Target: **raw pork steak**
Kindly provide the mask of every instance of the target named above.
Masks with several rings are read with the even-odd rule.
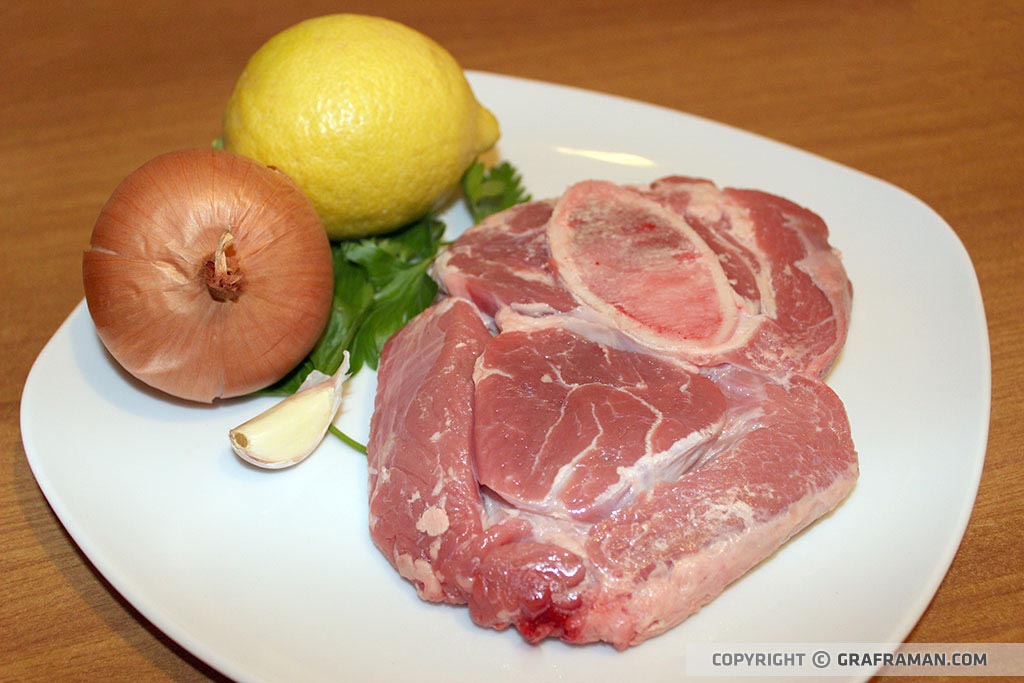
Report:
[[[370,529],[376,545],[425,600],[467,604],[476,624],[501,629],[514,625],[531,643],[552,636],[576,643],[604,641],[625,649],[676,625],[846,496],[857,480],[857,462],[843,405],[820,379],[845,341],[851,291],[824,225],[814,214],[768,194],[718,189],[706,182],[672,177],[640,189],[589,181],[572,187],[561,198],[515,207],[466,232],[438,263],[437,273],[450,296],[419,315],[389,341],[381,358],[369,449]]]
[[[436,273],[447,293],[473,301],[484,313],[494,316],[505,306],[529,314],[561,313],[599,321],[645,347],[705,366],[728,362],[778,377],[793,373],[823,376],[841,350],[848,326],[852,290],[838,255],[828,244],[826,226],[817,215],[782,198],[750,190],[720,190],[707,181],[671,176],[643,188],[620,187],[595,180],[570,187],[560,200],[521,205],[493,216],[465,233],[437,262]]]
[[[673,480],[692,466],[721,433],[727,405],[722,392],[709,380],[675,362],[652,355],[618,350],[586,339],[556,325],[534,330],[507,330],[490,341],[477,364],[475,375],[474,440],[478,482],[517,508],[560,518],[599,521],[662,480]]]

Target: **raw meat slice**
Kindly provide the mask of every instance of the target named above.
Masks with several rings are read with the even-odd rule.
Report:
[[[518,205],[486,219],[479,225],[469,229],[459,238],[455,247],[444,250],[438,257],[433,268],[435,274],[444,273],[440,278],[446,293],[473,301],[486,315],[493,316],[502,308],[512,304],[530,305],[543,304],[546,310],[567,312],[577,306],[576,300],[564,287],[553,270],[544,228],[551,216],[555,201],[547,200]]]
[[[741,344],[745,335],[736,335],[740,320],[740,304],[715,254],[680,215],[634,191],[607,182],[589,181],[571,186],[559,200],[547,225],[547,237],[552,259],[565,287],[613,326],[650,347],[669,350],[684,357],[700,357],[720,350],[725,343],[731,347]]]
[[[521,509],[557,517],[597,521],[662,480],[673,480],[696,463],[721,430],[726,407],[724,397],[711,381],[668,359],[616,349],[586,339],[563,328],[538,326],[505,332],[492,339],[477,364],[475,375],[474,444],[479,483]]]
[[[669,176],[653,183],[647,194],[680,213],[714,250],[739,295],[750,302],[760,301],[761,323],[745,346],[724,354],[722,360],[778,376],[791,372],[821,377],[826,374],[845,343],[852,303],[852,289],[838,252],[829,245],[827,227],[819,216],[787,199],[755,190],[718,189],[709,181]]]
[[[569,189],[548,213],[553,200],[521,206],[493,217],[466,232],[436,264],[434,273],[447,293],[474,301],[487,315],[497,315],[503,307],[533,314],[560,314],[600,321],[637,343],[705,366],[729,362],[781,378],[794,373],[823,377],[842,348],[849,324],[852,290],[837,252],[829,246],[827,228],[817,215],[785,199],[750,190],[720,190],[708,181],[670,176],[645,187],[615,188],[606,183],[585,182]],[[615,223],[627,207],[633,215],[655,219],[633,221],[638,230],[619,229],[615,242],[575,239],[569,221],[585,206],[589,223],[605,226]],[[676,257],[669,247],[673,239],[691,265],[671,272],[664,267]],[[640,253],[652,255],[659,267],[629,266],[630,260]],[[707,297],[691,301],[687,293],[691,288]],[[610,256],[616,268],[602,268],[600,261]],[[601,258],[582,263],[579,256],[601,254]],[[685,220],[675,222],[666,217],[666,209]],[[648,243],[655,232],[661,240]]]
[[[491,337],[474,307],[458,299],[447,299],[415,318],[385,345],[379,366],[379,381],[368,446],[371,537],[381,551],[404,577],[413,582],[423,600],[465,603],[472,591],[474,573],[486,546],[525,533],[522,524],[498,525],[485,530],[481,495],[471,454],[473,385],[472,378],[474,363]]]
[[[530,334],[529,344],[547,346],[549,355],[563,353],[567,342],[542,325],[536,332],[505,332],[491,339],[475,309],[465,301],[446,299],[416,318],[388,342],[380,365],[378,394],[369,447],[371,535],[400,573],[414,583],[423,599],[469,604],[471,617],[480,625],[498,628],[514,626],[531,641],[553,636],[575,643],[606,641],[620,648],[635,645],[677,624],[843,498],[856,481],[857,465],[846,417],[839,399],[819,380],[794,376],[784,383],[735,367],[725,366],[704,371],[701,382],[714,389],[726,408],[720,427],[700,463],[670,481],[660,481],[591,522],[525,511],[481,490],[475,476],[472,440],[474,377],[492,378],[485,359],[492,345],[513,334]],[[537,368],[504,364],[500,372],[536,379]],[[570,353],[561,360],[563,372],[576,360]],[[629,352],[605,347],[610,357]],[[632,358],[627,363],[644,365],[648,360]]]

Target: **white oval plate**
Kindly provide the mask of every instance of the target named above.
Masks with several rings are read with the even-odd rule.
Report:
[[[372,545],[367,530],[365,459],[331,437],[314,456],[296,468],[269,473],[246,466],[231,453],[226,432],[273,401],[247,398],[204,408],[168,400],[127,377],[102,349],[84,305],[79,305],[40,354],[25,384],[21,417],[25,450],[41,489],[74,540],[114,587],[160,629],[206,662],[239,681],[574,681],[615,680],[678,681],[684,674],[687,642],[900,642],[920,617],[953,559],[972,508],[985,454],[990,400],[990,365],[986,323],[976,277],[966,252],[946,222],[916,198],[884,182],[788,146],[693,116],[592,92],[483,73],[469,74],[478,98],[496,113],[504,128],[499,152],[520,169],[534,198],[559,195],[569,183],[589,178],[642,183],[670,173],[703,176],[721,185],[764,189],[808,206],[826,219],[856,289],[848,346],[828,381],[846,403],[861,461],[861,480],[842,507],[804,532],[677,629],[624,653],[603,645],[572,647],[555,642],[530,647],[516,634],[475,628],[465,608],[423,604]],[[365,371],[352,383],[341,425],[358,438],[366,438],[375,378]],[[445,216],[453,233],[469,225],[465,209],[456,204]]]

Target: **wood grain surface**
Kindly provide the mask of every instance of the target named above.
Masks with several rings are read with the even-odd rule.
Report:
[[[627,96],[714,119],[782,141],[885,179],[924,200],[952,225],[973,259],[984,296],[992,353],[993,400],[988,454],[975,508],[962,544],[933,602],[909,637],[916,642],[1024,642],[1024,121],[1024,2],[585,2],[581,1],[369,2],[113,2],[13,0],[0,4],[0,272],[3,317],[0,332],[0,681],[209,681],[225,680],[151,626],[107,584],[70,539],[41,495],[26,461],[19,426],[20,393],[35,356],[82,297],[80,258],[99,209],[120,178],[161,151],[206,144],[217,135],[228,93],[250,54],[274,33],[305,18],[340,11],[380,14],[409,24],[444,44],[465,67],[566,84]]]

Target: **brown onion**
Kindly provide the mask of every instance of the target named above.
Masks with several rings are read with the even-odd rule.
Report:
[[[83,259],[83,280],[88,307],[100,338],[113,357],[132,375],[151,386],[178,397],[202,402],[242,395],[265,387],[282,377],[308,354],[327,322],[333,294],[333,268],[329,241],[312,203],[286,175],[242,156],[212,149],[171,152],[149,161],[122,181],[101,211]]]

